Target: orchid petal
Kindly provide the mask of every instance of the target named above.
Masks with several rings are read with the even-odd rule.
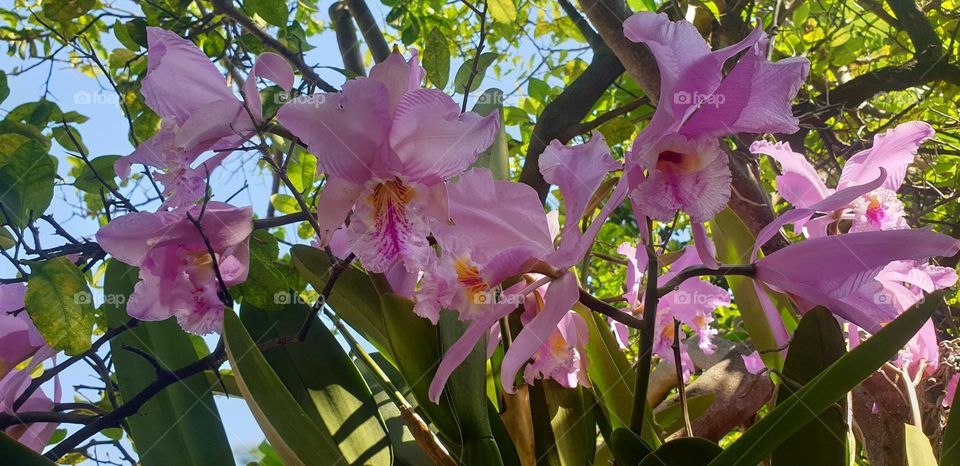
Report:
[[[892,191],[897,191],[905,179],[907,168],[914,160],[918,147],[926,140],[933,137],[935,133],[928,123],[917,121],[913,121],[901,124],[886,132],[874,136],[873,146],[852,156],[844,165],[838,185],[841,188],[852,185],[862,183],[873,178],[878,168],[886,170],[887,176],[882,186]]]
[[[181,126],[194,112],[215,101],[226,99],[237,100],[230,90],[223,75],[204,53],[191,42],[169,31],[154,27],[147,27],[148,51],[148,69],[146,77],[142,80],[141,91],[146,105],[163,118],[173,120]]]
[[[497,113],[484,117],[472,112],[461,113],[458,105],[446,94],[436,89],[419,89],[406,93],[397,104],[389,137],[390,145],[398,157],[396,171],[414,181],[429,185],[437,183],[458,175],[471,166],[479,154],[491,145],[496,135],[499,124]]]
[[[398,50],[394,50],[385,60],[373,66],[370,71],[370,79],[376,80],[384,84],[388,91],[390,112],[393,113],[399,102],[406,93],[419,89],[426,72],[418,63],[418,53],[416,49],[411,49],[411,56],[409,60],[404,60],[402,55]]]
[[[343,93],[317,94],[294,100],[284,105],[277,113],[277,119],[296,136],[305,142],[311,152],[316,155],[318,172],[342,178],[356,184],[363,184],[373,176],[373,168],[390,129],[389,101],[386,87],[378,81],[366,78],[349,81],[343,86]]]
[[[716,252],[714,244],[707,234],[706,229],[704,224],[700,222],[696,222],[692,224],[692,229],[695,247],[698,254],[699,258],[705,266],[711,269],[719,269],[719,264],[716,259]]]
[[[317,202],[317,220],[321,229],[318,233],[321,247],[328,245],[334,233],[344,222],[349,212],[364,190],[364,186],[336,176],[329,176],[325,186],[319,195]]]
[[[782,172],[776,179],[777,189],[781,196],[794,206],[800,208],[808,207],[828,197],[830,192],[814,168],[803,155],[792,151],[790,145],[784,142],[772,143],[760,140],[753,143],[750,148],[751,153],[767,155],[780,163]]]
[[[579,299],[579,289],[575,275],[571,273],[567,273],[550,283],[544,298],[544,309],[521,330],[503,358],[501,369],[501,378],[505,392],[514,393],[513,382],[519,370],[530,358],[557,327],[557,325],[563,317]]]

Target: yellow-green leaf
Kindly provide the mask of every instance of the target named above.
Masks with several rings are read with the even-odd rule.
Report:
[[[42,335],[47,344],[56,349],[65,351],[69,355],[78,355],[90,348],[94,317],[94,310],[91,293],[84,277],[80,270],[65,257],[59,257],[38,263],[32,266],[25,301],[25,307],[33,322]]]

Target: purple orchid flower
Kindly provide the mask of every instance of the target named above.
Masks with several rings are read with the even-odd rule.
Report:
[[[725,290],[699,278],[690,278],[659,299],[653,345],[653,352],[661,358],[672,361],[674,357],[672,346],[675,335],[674,318],[700,335],[698,343],[703,352],[711,355],[715,349],[712,339],[718,332],[709,325],[713,320],[713,311],[722,306],[729,306],[731,301],[730,294]],[[618,253],[627,257],[628,265],[626,281],[627,290],[623,295],[629,307],[623,311],[639,317],[643,315],[643,297],[640,291],[647,261],[647,254],[645,248],[637,248],[623,242],[618,248]],[[671,265],[667,272],[658,277],[658,285],[663,286],[684,269],[702,264],[695,248],[687,247]],[[622,323],[610,320],[611,325],[621,349],[629,347],[629,329]],[[687,352],[685,345],[681,345],[681,366],[686,380],[694,372],[694,366]]]
[[[543,347],[564,320],[566,329],[576,318],[566,317],[579,298],[579,285],[575,274],[568,270],[585,256],[603,221],[596,220],[582,233],[579,227],[593,196],[607,173],[620,167],[610,156],[604,139],[597,132],[588,143],[576,146],[564,146],[554,140],[540,157],[540,169],[547,181],[558,186],[565,201],[565,228],[560,231],[555,215],[546,215],[536,193],[529,186],[503,181],[494,181],[488,170],[473,170],[462,175],[459,183],[448,186],[450,223],[433,223],[434,236],[443,253],[426,271],[415,310],[422,316],[435,320],[441,308],[458,309],[461,318],[473,322],[459,342],[448,350],[431,385],[430,399],[437,400],[449,375],[461,362],[493,324],[514,310],[528,294],[546,285],[542,306],[523,327],[504,356],[500,371],[505,391],[512,392],[514,378],[533,356],[534,366],[530,373],[535,374],[546,365],[557,363],[556,359],[542,360]],[[543,273],[548,276],[524,287],[519,283],[499,294],[495,291],[505,279],[530,272]],[[617,204],[608,201],[597,218],[604,219]],[[572,348],[577,346],[574,332],[567,332],[562,339]],[[557,379],[556,373],[540,371],[539,375]],[[580,366],[568,362],[564,367],[572,369]],[[559,230],[559,247],[553,244]]]
[[[471,112],[462,113],[451,97],[439,90],[419,88],[426,71],[418,64],[415,50],[408,62],[398,51],[394,51],[385,61],[374,66],[368,78],[357,78],[346,83],[341,93],[318,94],[286,103],[278,113],[278,120],[303,141],[317,157],[318,171],[327,174],[327,184],[318,201],[320,245],[325,246],[353,208],[348,231],[352,250],[356,251],[364,267],[373,272],[385,272],[402,262],[411,273],[418,272],[433,253],[427,241],[431,216],[446,222],[445,181],[463,173],[493,141],[499,124],[496,116],[483,117]]]
[[[23,311],[26,286],[20,283],[0,285],[0,380],[18,365],[30,357],[45,345],[43,338],[33,324],[27,313]],[[21,311],[14,315],[10,313]]]
[[[115,219],[99,230],[97,239],[102,248],[117,260],[140,268],[140,278],[127,304],[127,312],[133,317],[147,321],[156,321],[174,317],[186,331],[197,334],[204,334],[221,331],[224,305],[219,295],[220,285],[213,266],[213,260],[201,235],[187,215],[199,221],[205,235],[216,255],[217,265],[225,286],[233,286],[246,281],[249,262],[249,237],[252,232],[252,210],[248,207],[239,208],[219,202],[210,202],[206,205],[154,213],[135,212]]]
[[[256,132],[256,126],[262,118],[261,102],[256,86],[256,77],[263,77],[276,83],[289,93],[294,81],[293,71],[283,58],[273,53],[265,53],[259,56],[243,86],[245,104],[232,93],[224,77],[204,53],[191,42],[169,31],[148,26],[148,70],[140,86],[146,105],[163,119],[158,133],[138,146],[133,153],[116,161],[115,172],[122,178],[129,176],[131,164],[141,163],[157,169],[156,179],[163,184],[165,200],[160,209],[175,208],[194,205],[205,196],[206,178],[230,153],[229,149],[239,146]],[[216,155],[194,167],[201,154],[210,150],[219,151]]]
[[[847,205],[840,207],[829,216],[806,223],[808,236],[824,236],[828,225],[838,220],[852,220],[851,232],[884,230],[909,228],[905,220],[903,204],[897,197],[896,193],[903,184],[908,166],[913,163],[919,146],[934,135],[933,129],[925,122],[915,121],[901,124],[893,129],[875,136],[872,147],[853,155],[844,166],[836,190],[870,182],[879,168],[885,168],[887,175],[881,186],[855,199]],[[792,151],[789,144],[758,141],[751,146],[751,152],[770,156],[781,164],[782,174],[776,178],[778,191],[785,199],[796,207],[805,208],[825,199],[834,191],[826,186],[815,169],[803,155]]]
[[[727,159],[719,144],[718,137],[741,132],[755,133],[796,132],[799,121],[792,115],[790,101],[808,74],[809,64],[805,58],[790,58],[773,63],[765,59],[769,42],[759,25],[741,42],[713,52],[693,25],[685,21],[671,22],[667,15],[645,12],[633,15],[624,22],[624,34],[632,41],[646,44],[657,60],[661,79],[658,105],[651,121],[637,137],[627,155],[625,178],[630,187],[630,195],[638,218],[645,216],[664,221],[672,219],[677,209],[687,213],[693,222],[702,223],[723,209],[729,199],[731,178]],[[745,53],[728,73],[724,74],[724,63],[741,52]]]

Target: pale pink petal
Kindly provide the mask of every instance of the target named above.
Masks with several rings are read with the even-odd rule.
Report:
[[[748,373],[755,375],[763,372],[766,368],[764,363],[762,359],[757,351],[753,351],[750,355],[741,355],[741,357]]]
[[[842,299],[853,295],[883,267],[894,260],[911,260],[924,261],[935,256],[950,256],[960,251],[960,241],[926,230],[893,230],[876,232],[854,233],[807,240],[791,245],[757,261],[757,279],[815,304],[821,304],[840,316],[871,332],[876,332],[883,321],[870,318],[870,311],[843,304]]]
[[[670,221],[678,210],[688,214],[692,222],[702,222],[710,219],[725,207],[730,197],[730,186],[732,178],[725,153],[712,154],[712,161],[698,169],[686,171],[670,171],[654,168],[646,179],[641,182],[631,194],[631,198],[642,214],[661,221]]]
[[[708,237],[704,223],[696,222],[692,224],[692,229],[695,247],[701,262],[707,267],[713,269],[719,268],[719,264],[716,259],[716,251],[712,240]]]
[[[551,283],[544,297],[544,309],[521,330],[505,355],[501,367],[501,378],[504,390],[508,393],[513,393],[513,385],[515,377],[521,368],[547,339],[562,318],[579,298],[579,290],[576,277],[573,273],[567,273]]]
[[[394,181],[381,182],[376,180],[368,182],[357,203],[348,229],[351,239],[351,249],[357,253],[365,269],[377,273],[383,273],[389,270],[399,262],[403,263],[409,272],[417,272],[422,268],[433,251],[427,240],[430,229],[427,214],[427,188],[421,184],[404,182],[398,179]]]
[[[178,36],[173,32],[154,27],[147,27],[148,51],[148,69],[146,77],[142,80],[141,89],[146,105],[163,118],[173,120],[181,126],[191,115],[208,104],[219,100],[230,99],[237,100],[229,88],[223,75],[203,52],[191,42]]]
[[[418,89],[405,94],[397,104],[389,137],[390,144],[398,159],[390,165],[393,171],[414,181],[426,184],[434,184],[458,175],[471,166],[481,152],[488,148],[495,138],[499,124],[496,112],[485,118],[473,112],[460,113],[460,108],[451,97],[441,91],[433,89]]]
[[[713,134],[717,136],[744,132],[751,133],[792,133],[798,130],[798,119],[793,116],[790,102],[809,72],[809,62],[804,58],[791,58],[774,63],[766,60],[767,39],[763,38],[740,59],[713,94],[712,99],[707,99],[683,126],[681,133],[688,135]]]
[[[897,191],[902,184],[906,175],[907,168],[914,160],[918,148],[924,141],[933,137],[935,133],[931,126],[925,122],[913,121],[898,125],[897,127],[881,134],[874,136],[873,146],[852,156],[846,163],[843,168],[838,187],[843,187],[863,183],[876,177],[878,168],[884,168],[887,172],[887,177],[882,186],[892,191]]]
[[[336,176],[328,176],[325,186],[319,195],[317,202],[317,215],[318,223],[321,229],[318,233],[321,247],[329,244],[334,233],[342,224],[365,188],[363,184],[357,184]]]
[[[579,234],[579,222],[586,213],[586,208],[608,172],[617,169],[620,165],[610,157],[610,150],[600,132],[594,132],[589,143],[567,147],[554,139],[539,157],[539,169],[546,182],[558,186],[562,194],[565,210],[565,219],[563,227],[563,234]]]
[[[392,113],[404,95],[411,91],[419,89],[426,72],[418,63],[418,53],[416,49],[411,49],[410,59],[406,61],[398,50],[394,50],[384,61],[373,66],[370,72],[370,78],[384,84],[388,90],[389,96],[389,108]]]
[[[782,174],[776,178],[777,188],[782,197],[796,207],[808,207],[826,198],[832,192],[824,183],[815,169],[806,159],[803,155],[792,151],[788,143],[783,142],[771,143],[761,140],[753,143],[750,148],[751,153],[767,155],[780,163]]]
[[[386,87],[378,81],[366,77],[349,81],[344,85],[342,93],[315,94],[307,97],[295,99],[282,107],[277,114],[277,120],[306,144],[311,152],[317,156],[318,172],[339,177],[357,184],[362,184],[374,176],[376,165],[390,129],[389,101]]]
[[[942,406],[947,407],[951,407],[955,397],[956,390],[959,380],[960,382],[960,373],[955,373],[949,380],[946,385],[945,394]]]

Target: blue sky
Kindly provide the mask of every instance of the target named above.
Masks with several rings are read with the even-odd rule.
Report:
[[[8,76],[12,95],[0,105],[0,117],[22,103],[36,101],[48,91],[47,99],[54,101],[65,111],[75,110],[89,117],[89,121],[76,126],[89,150],[91,157],[128,153],[133,149],[126,137],[127,123],[107,80],[91,78],[58,61],[51,69],[48,62],[19,76]],[[231,202],[237,205],[251,205],[261,217],[266,211],[270,180],[269,175],[255,167],[256,155],[239,153],[232,156],[224,166],[212,174],[211,182],[217,198],[224,199],[243,187],[245,183],[249,186]],[[262,442],[263,436],[243,400],[218,397],[217,401],[228,437],[241,465],[251,458],[246,453]],[[57,189],[49,212],[75,236],[92,237],[98,227],[94,221],[77,215],[81,203],[76,190],[69,186]],[[314,48],[307,56],[307,63],[333,66],[342,66],[334,35],[329,32],[310,39]],[[84,394],[73,390],[74,385],[97,385],[99,381],[86,364],[76,364],[62,374],[65,401]],[[496,86],[509,91],[516,87],[517,75],[508,73],[499,80],[488,75],[480,89]],[[5,55],[0,56],[0,69],[8,72],[35,63],[37,59],[23,61]],[[338,88],[345,78],[335,71],[319,67],[318,74]],[[69,168],[64,151],[54,143],[53,154],[60,159],[59,174],[66,179]],[[389,9],[376,1],[369,1],[369,5],[381,24]],[[45,231],[41,241],[46,247],[61,244],[63,240]],[[0,276],[9,277],[16,272],[4,260],[0,265]],[[321,2],[318,14],[325,20],[329,2]],[[0,0],[2,8],[13,8],[11,0]],[[118,43],[107,40],[107,49],[118,47]],[[211,337],[206,339],[212,347],[217,338]],[[136,5],[126,5],[127,9],[137,11]],[[456,70],[459,63],[454,63],[451,69]],[[289,237],[295,237],[295,232],[291,230]],[[49,86],[45,83],[50,72]]]

